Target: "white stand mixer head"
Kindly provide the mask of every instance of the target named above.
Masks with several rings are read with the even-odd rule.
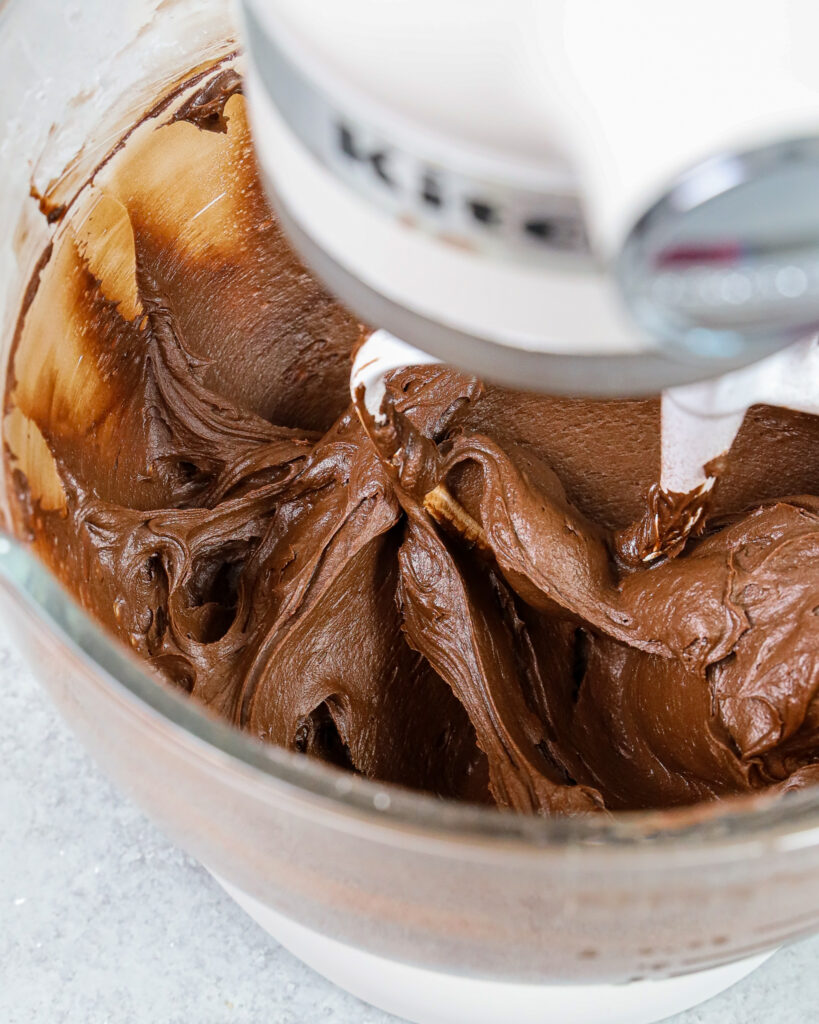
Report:
[[[247,89],[261,166],[293,241],[320,276],[364,319],[481,376],[534,389],[579,394],[639,394],[736,369],[819,328],[819,208],[813,199],[819,179],[819,69],[808,44],[819,31],[819,8],[808,0],[759,5],[699,1],[671,8],[644,0],[602,6],[590,0],[480,0],[466,8],[453,0],[353,0],[341,6],[311,0],[243,0],[249,61]]]

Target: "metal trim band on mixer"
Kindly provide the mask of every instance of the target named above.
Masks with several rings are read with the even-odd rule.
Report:
[[[633,226],[613,267],[628,308],[644,329],[704,359],[715,353],[746,352],[748,363],[819,331],[819,137],[784,138],[749,150],[716,154],[680,176]],[[687,261],[671,261],[663,257],[670,253],[684,254],[694,239],[701,252],[689,250]]]
[[[408,226],[433,235],[445,243],[499,258],[534,263],[568,261],[573,265],[592,260],[583,215],[572,175],[565,166],[546,166],[539,171],[540,185],[524,185],[520,179],[533,177],[530,171],[493,158],[494,173],[476,173],[467,165],[476,163],[446,139],[426,133],[421,140],[418,128],[391,117],[388,128],[361,112],[360,105],[328,93],[295,56],[295,48],[276,36],[270,24],[261,25],[251,3],[243,4],[248,50],[263,83],[290,130],[326,169],[363,197]]]

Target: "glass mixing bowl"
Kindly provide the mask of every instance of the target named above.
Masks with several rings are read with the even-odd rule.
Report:
[[[506,983],[596,985],[684,975],[747,958],[819,928],[819,790],[677,811],[570,820],[535,819],[441,801],[356,778],[304,756],[255,742],[149,678],[135,659],[88,620],[58,584],[10,533],[0,541],[0,599],[7,629],[71,725],[103,766],[172,837],[230,886],[311,932],[387,960],[446,974]],[[186,71],[234,50],[235,34],[226,3],[91,0],[57,6],[46,0],[19,0],[3,5],[0,15],[0,332],[0,364],[5,374],[22,293],[51,230],[30,195],[62,172],[64,183],[81,182],[131,122]]]

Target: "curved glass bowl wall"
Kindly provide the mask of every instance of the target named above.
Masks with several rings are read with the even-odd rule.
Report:
[[[17,542],[0,539],[0,603],[7,630],[74,729],[102,765],[174,839],[224,879],[292,919],[334,938],[390,958],[441,970],[511,981],[617,981],[690,972],[745,957],[819,927],[819,791],[800,793],[777,803],[766,800],[681,812],[569,821],[535,820],[442,802],[369,783],[298,755],[255,743],[158,684],[83,615],[49,574]],[[22,291],[50,230],[29,193],[32,182],[41,190],[72,161],[77,182],[110,149],[125,127],[188,69],[234,49],[233,30],[226,2],[179,4],[149,0],[54,5],[48,0],[17,0],[0,8],[0,70],[3,104],[0,120],[0,364],[5,371]]]

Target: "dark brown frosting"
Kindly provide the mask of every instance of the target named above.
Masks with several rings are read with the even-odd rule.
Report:
[[[232,67],[224,70],[207,78],[201,88],[183,102],[175,111],[171,121],[187,121],[204,130],[227,132],[227,120],[225,116],[225,107],[230,97],[242,91],[242,78]]]
[[[624,564],[633,568],[638,568],[664,557],[674,558],[683,551],[690,538],[704,534],[711,503],[710,487],[704,485],[690,492],[679,492],[665,491],[658,482],[651,485],[645,498],[645,510],[641,518],[615,533],[614,542],[617,555]]]
[[[818,424],[812,417],[761,408],[753,410],[724,465],[707,521],[682,498],[660,495],[657,401],[593,402],[511,393],[443,367],[408,368],[389,377],[385,425],[377,426],[348,402],[349,357],[360,328],[310,277],[289,251],[259,187],[236,76],[226,69],[142,125],[65,214],[22,312],[6,404],[5,436],[17,526],[80,601],[167,680],[250,733],[368,776],[447,796],[538,813],[672,806],[773,787],[789,789],[819,778],[819,501]],[[656,524],[674,542],[657,549]]]

